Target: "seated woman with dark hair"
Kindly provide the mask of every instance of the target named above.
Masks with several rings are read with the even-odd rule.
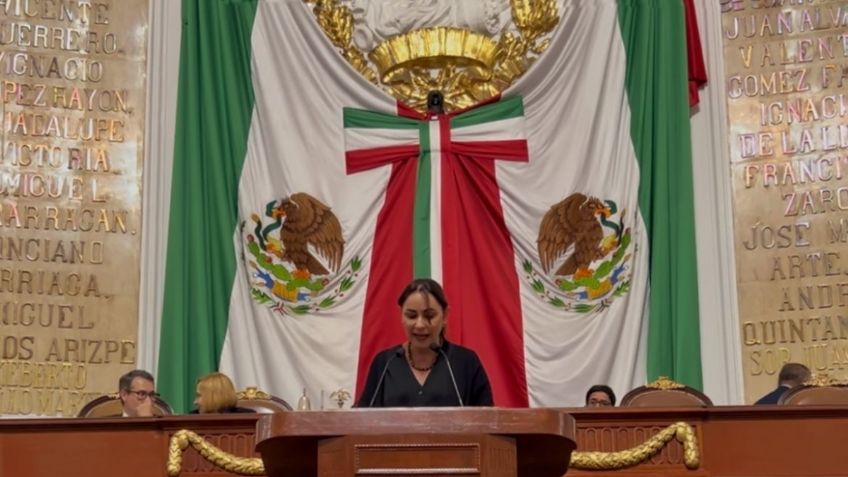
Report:
[[[616,397],[612,389],[606,385],[594,385],[586,392],[586,407],[614,407],[616,402]]]
[[[196,397],[194,403],[197,409],[191,412],[204,414],[211,413],[250,413],[254,412],[253,410],[237,407],[237,397],[234,385],[230,379],[224,374],[216,372],[200,378],[197,382],[196,393]]]

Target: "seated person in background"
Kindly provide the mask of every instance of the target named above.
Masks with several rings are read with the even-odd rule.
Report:
[[[137,369],[129,372],[121,376],[119,380],[119,399],[121,400],[123,409],[122,414],[123,417],[153,417],[153,401],[156,396],[154,385],[154,377],[147,371]]]
[[[613,391],[609,386],[603,385],[594,385],[586,392],[586,407],[614,407],[616,402],[616,397]]]
[[[777,404],[782,395],[791,388],[802,384],[811,378],[811,372],[805,365],[798,363],[786,363],[782,368],[779,374],[778,383],[778,387],[758,400],[754,405],[771,404]]]
[[[432,279],[416,279],[406,286],[398,300],[401,311],[401,324],[405,332],[407,342],[381,351],[372,361],[364,389],[357,406],[362,407],[482,406],[493,406],[493,400],[491,388],[485,371],[476,353],[469,349],[446,341],[444,337],[448,304],[442,287]]]
[[[252,413],[254,411],[236,406],[237,400],[235,388],[231,380],[224,374],[218,372],[214,372],[198,379],[196,389],[196,396],[194,403],[198,408],[190,413],[204,414],[211,413]]]

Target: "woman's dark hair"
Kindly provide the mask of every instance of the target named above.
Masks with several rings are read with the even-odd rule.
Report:
[[[416,293],[426,293],[433,297],[441,306],[444,311],[447,311],[448,305],[446,297],[443,289],[439,283],[429,278],[420,278],[414,280],[408,284],[402,292],[398,299],[398,306],[403,307],[404,303],[411,294]]]
[[[612,389],[608,385],[594,385],[590,387],[586,394],[586,403],[588,404],[589,399],[591,395],[595,392],[604,392],[609,397],[610,401],[613,406],[616,404],[616,397]]]

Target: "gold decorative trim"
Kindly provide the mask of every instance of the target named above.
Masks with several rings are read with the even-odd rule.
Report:
[[[317,22],[325,34],[348,62],[369,81],[381,87],[389,94],[420,112],[425,112],[427,96],[432,91],[439,91],[443,94],[445,111],[449,112],[467,108],[483,102],[501,93],[528,70],[537,57],[547,49],[550,43],[544,36],[552,32],[560,20],[556,0],[510,0],[512,19],[517,32],[504,32],[498,40],[467,29],[439,26],[411,31],[386,40],[369,53],[369,57],[380,73],[380,77],[365,56],[352,42],[354,23],[352,11],[337,0],[304,0],[312,9]]]
[[[236,394],[237,399],[242,400],[271,400],[271,395],[265,392],[260,390],[256,387],[251,386],[244,389]]]
[[[582,470],[615,470],[635,466],[645,461],[660,452],[665,445],[673,439],[677,440],[682,443],[684,450],[684,464],[688,469],[693,470],[699,467],[700,459],[696,436],[694,430],[688,423],[678,422],[664,429],[640,445],[630,449],[614,452],[573,452],[571,457],[570,468]]]
[[[689,469],[697,469],[700,464],[700,456],[696,436],[693,428],[685,422],[677,422],[664,429],[640,445],[630,449],[614,452],[573,452],[571,456],[570,467],[581,470],[616,470],[638,465],[660,452],[665,445],[673,439],[682,443],[684,450],[684,464]],[[237,457],[219,449],[192,431],[184,429],[175,433],[170,439],[167,472],[170,477],[177,477],[181,472],[183,451],[191,444],[202,457],[223,470],[240,475],[261,475],[265,473],[264,465],[261,459]],[[446,444],[432,444],[432,446],[443,446]]]
[[[811,378],[803,384],[805,385],[819,387],[831,387],[848,386],[848,379],[834,377],[830,377],[828,373],[816,373],[811,376]]]
[[[429,67],[434,64],[446,64],[452,61],[472,63],[482,71],[486,79],[491,78],[492,70],[495,60],[497,44],[486,36],[469,30],[451,27],[435,27],[416,30],[390,38],[372,50],[369,57],[379,70],[382,82],[388,84],[401,80],[403,72],[417,66]]]
[[[646,384],[647,389],[648,388],[664,390],[682,389],[686,387],[686,386],[671,379],[666,376],[659,376],[656,380],[650,383]]]
[[[342,409],[346,401],[351,399],[351,395],[349,391],[343,388],[341,388],[329,394],[330,399],[335,401],[339,409]]]
[[[498,67],[496,71],[496,81],[502,90],[525,72],[539,54],[544,52],[549,46],[549,40],[540,41],[541,37],[551,32],[559,22],[560,18],[555,0],[510,0],[513,21],[520,34],[516,36],[509,32],[502,35],[498,46]]]
[[[340,4],[338,0],[303,0],[308,4],[314,4],[313,13],[319,25],[327,37],[340,51],[345,59],[361,74],[370,82],[377,84],[377,76],[375,71],[369,66],[364,54],[351,43],[353,28],[353,15],[350,9]]]
[[[235,456],[219,449],[194,432],[184,429],[176,432],[170,439],[167,467],[168,476],[175,477],[181,473],[182,467],[182,454],[189,444],[205,459],[220,468],[229,472],[241,475],[263,475],[265,471],[263,461],[258,458],[244,458]]]

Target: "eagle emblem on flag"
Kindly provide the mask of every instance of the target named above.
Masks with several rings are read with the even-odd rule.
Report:
[[[627,252],[632,240],[630,229],[624,222],[625,211],[619,212],[615,201],[600,199],[577,192],[550,207],[540,223],[537,244],[538,255],[544,277],[554,279],[554,287],[548,287],[534,268],[530,260],[524,260],[523,266],[526,276],[537,295],[555,307],[566,310],[587,313],[601,311],[611,304],[611,300],[629,292],[630,276],[629,262],[632,254]]]
[[[251,214],[252,228],[248,230],[247,223],[242,223],[242,227],[252,275],[252,297],[258,303],[267,304],[280,314],[302,314],[318,312],[331,307],[354,285],[362,264],[360,258],[354,257],[342,268],[345,241],[340,222],[329,206],[318,199],[304,192],[297,192],[281,199],[267,202],[263,217],[256,213]]]

